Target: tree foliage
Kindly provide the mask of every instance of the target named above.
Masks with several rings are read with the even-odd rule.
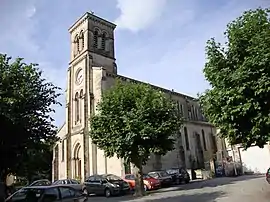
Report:
[[[26,178],[29,183],[39,179],[51,179],[53,154],[52,149],[54,144],[53,144],[49,142],[43,142],[45,143],[41,143],[34,145],[25,151],[24,154],[18,163],[19,170],[18,168],[15,175],[20,176]]]
[[[90,125],[91,129],[90,136],[93,142],[101,149],[105,151],[106,156],[111,157],[115,155],[119,158],[123,158],[127,161],[133,163],[142,173],[142,167],[147,161],[151,153],[163,155],[173,149],[174,141],[174,134],[179,132],[181,124],[181,120],[176,112],[176,107],[172,100],[166,97],[165,94],[154,89],[149,85],[132,83],[130,82],[124,83],[118,80],[115,85],[103,94],[101,100],[98,105],[98,112],[91,118]]]
[[[270,28],[269,9],[260,9],[245,11],[243,15],[228,24],[225,34],[227,41],[224,46],[212,39],[208,40],[206,49],[207,61],[203,71],[212,88],[203,94],[200,99],[204,112],[209,120],[221,129],[221,134],[233,144],[241,143],[246,149],[254,144],[262,148],[269,139],[270,131]]]
[[[52,84],[45,81],[42,77],[42,72],[38,69],[36,64],[28,64],[24,63],[22,58],[18,58],[13,61],[6,55],[0,54],[0,118],[1,124],[0,151],[1,163],[0,168],[1,174],[5,174],[9,172],[17,173],[21,169],[23,165],[28,163],[26,157],[29,156],[29,152],[33,151],[37,152],[45,150],[46,146],[51,145],[56,139],[56,127],[53,125],[51,115],[54,111],[51,106],[58,103],[56,99],[59,95],[58,90],[60,89]],[[37,158],[34,163],[38,164],[43,159]]]

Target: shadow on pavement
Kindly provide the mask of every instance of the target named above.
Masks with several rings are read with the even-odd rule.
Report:
[[[185,194],[181,195],[168,197],[164,197],[156,199],[148,199],[144,201],[149,201],[149,202],[153,201],[160,202],[166,200],[166,202],[213,202],[217,200],[215,199],[221,198],[225,196],[225,193],[221,192],[213,192],[209,193],[193,194],[187,195]]]
[[[131,196],[116,197],[108,198],[100,198],[98,197],[93,200],[89,199],[89,201],[93,201],[97,202],[98,201],[117,202],[155,202],[153,201],[160,202],[166,200],[166,202],[213,202],[217,200],[215,199],[221,198],[226,195],[222,192],[215,192],[196,194],[192,194],[188,195],[183,193],[177,193],[176,192],[164,195],[162,194],[158,194],[146,196],[142,198],[135,198]]]
[[[216,187],[231,184],[233,184],[237,182],[251,180],[261,178],[263,179],[263,175],[243,175],[245,176],[231,177],[224,177],[216,178],[208,180],[193,181],[188,184],[185,184],[167,188],[159,189],[160,190],[151,191],[151,193],[161,193],[175,191],[185,190],[198,189],[208,187]]]

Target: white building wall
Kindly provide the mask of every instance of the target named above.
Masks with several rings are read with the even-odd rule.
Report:
[[[244,148],[239,148],[242,164],[243,173],[252,173],[265,174],[268,169],[269,167],[270,169],[270,154],[269,145],[265,145],[264,148],[260,148],[256,146],[251,147],[246,150],[242,149]]]

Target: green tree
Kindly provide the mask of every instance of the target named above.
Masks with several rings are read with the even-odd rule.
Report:
[[[101,100],[98,105],[98,113],[91,118],[90,125],[91,129],[90,136],[95,144],[101,149],[105,151],[106,156],[111,157],[115,155],[119,158],[122,158],[134,165],[137,171],[135,174],[136,178],[136,190],[135,194],[139,196],[143,195],[142,165],[145,165],[151,153],[162,155],[173,149],[174,141],[174,134],[179,133],[181,125],[181,119],[176,112],[176,107],[172,100],[166,97],[165,94],[152,88],[151,85],[131,83],[132,82],[124,83],[117,81],[115,85],[103,94]]]
[[[32,146],[24,152],[24,154],[21,159],[17,164],[19,169],[17,169],[16,174],[18,176],[26,178],[29,183],[33,182],[35,180],[47,178],[45,179],[51,179],[52,169],[53,152],[52,151],[54,143],[53,144],[46,142],[42,142]]]
[[[243,15],[228,24],[225,34],[227,41],[224,46],[212,39],[208,40],[206,49],[207,61],[203,71],[212,88],[204,93],[200,98],[201,103],[205,114],[209,120],[219,128],[223,137],[227,138],[233,144],[241,143],[246,149],[254,144],[262,148],[269,139],[270,131],[270,32],[270,28],[269,9],[260,9],[245,11]]]
[[[27,164],[27,159],[25,158],[32,150],[41,151],[45,148],[44,145],[49,144],[57,140],[56,135],[56,127],[52,124],[53,120],[51,116],[54,111],[51,105],[60,104],[56,99],[60,95],[58,92],[59,88],[50,83],[46,82],[44,78],[42,78],[42,72],[38,69],[36,64],[28,64],[24,63],[22,58],[18,58],[13,61],[6,55],[0,54],[0,119],[1,125],[0,148],[0,157],[1,161],[0,170],[1,178],[5,177],[7,173],[16,173],[20,171],[22,163]]]

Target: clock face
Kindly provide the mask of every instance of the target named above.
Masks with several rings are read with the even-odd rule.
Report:
[[[81,68],[77,73],[76,80],[77,83],[80,84],[82,83],[83,79],[83,72]]]

